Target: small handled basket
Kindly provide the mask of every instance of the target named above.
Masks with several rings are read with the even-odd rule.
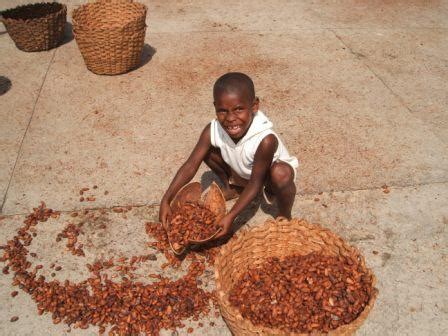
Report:
[[[175,196],[170,205],[173,213],[182,207],[185,203],[189,202],[198,203],[204,206],[213,212],[216,217],[216,221],[218,222],[223,218],[226,213],[226,208],[225,199],[220,189],[214,181],[207,190],[203,192],[200,182],[194,182],[184,186]],[[203,244],[208,242],[214,238],[218,234],[220,230],[218,230],[208,238],[201,240],[189,240],[189,244]],[[170,241],[170,246],[174,253],[178,255],[183,254],[188,246],[185,246],[182,250],[177,250],[172,246]]]
[[[51,49],[56,47],[62,42],[64,35],[64,30],[66,22],[66,14],[67,10],[65,5],[56,2],[38,3],[20,6],[2,12],[0,17],[6,28],[10,36],[16,45],[18,49],[28,52],[42,51]]]
[[[119,74],[127,72],[136,67],[140,64],[144,42],[146,27],[146,19],[147,7],[143,4],[135,2],[122,0],[114,0],[106,1],[105,0],[92,3],[88,3],[81,6],[73,11],[73,30],[76,41],[88,69],[96,74],[113,75]]]
[[[263,264],[270,257],[285,257],[291,255],[306,255],[317,251],[328,256],[336,256],[340,255],[356,260],[367,275],[372,276],[373,282],[369,301],[358,317],[349,324],[342,325],[326,334],[334,336],[351,335],[359,328],[366,318],[374,304],[378,290],[374,287],[376,279],[370,270],[366,268],[364,259],[355,248],[350,246],[334,233],[315,224],[310,224],[303,220],[294,219],[290,221],[283,218],[275,220],[267,220],[262,226],[245,230],[222,247],[215,263],[215,273],[218,296],[218,301],[223,318],[234,335],[282,335],[297,336],[307,335],[254,325],[247,319],[243,318],[238,309],[231,305],[229,301],[229,293],[243,274],[252,266]],[[314,336],[320,333],[313,333]]]

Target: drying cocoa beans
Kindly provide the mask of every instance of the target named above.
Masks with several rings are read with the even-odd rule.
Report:
[[[314,253],[303,256],[295,255],[282,258],[273,257],[257,268],[251,268],[245,273],[241,277],[229,294],[229,302],[240,311],[243,317],[248,319],[255,325],[261,325],[266,327],[280,329],[286,332],[308,333],[315,332],[327,332],[356,319],[368,303],[372,293],[373,281],[372,277],[365,273],[356,260],[340,256],[336,257]]]
[[[179,250],[188,245],[190,241],[200,241],[208,239],[214,235],[220,228],[218,222],[217,224],[215,214],[207,208],[197,203],[185,203],[180,207],[178,211],[174,213],[168,229],[168,237],[174,249]]]
[[[31,268],[32,264],[26,259],[29,252],[27,248],[32,242],[32,236],[28,231],[39,222],[58,215],[42,203],[40,207],[34,209],[33,213],[29,215],[15,237],[2,246],[3,254],[1,261],[7,263],[6,270],[14,272],[13,284],[29,294],[36,303],[38,314],[50,313],[54,323],[64,323],[84,330],[91,325],[99,326],[100,333],[104,333],[109,326],[109,335],[158,335],[161,328],[172,329],[185,326],[182,321],[189,318],[196,320],[210,310],[210,301],[215,302],[214,293],[206,292],[197,285],[201,283],[198,278],[205,270],[205,258],[201,260],[194,254],[186,275],[174,281],[160,275],[156,277],[158,281],[147,284],[132,281],[124,276],[121,282],[112,281],[102,270],[120,266],[120,270],[132,271],[136,264],[154,259],[154,255],[134,256],[130,258],[121,258],[117,261],[122,265],[115,265],[112,257],[107,261],[99,261],[87,266],[92,275],[82,282],[76,283],[70,281],[46,280],[44,276],[38,274],[40,267]],[[167,233],[163,233],[159,247],[164,253],[168,253]],[[77,237],[76,227],[67,226],[63,238]],[[164,231],[159,223],[156,232]],[[61,270],[60,266],[51,265],[56,270]],[[12,317],[11,322],[16,321],[19,317]],[[152,228],[147,229],[148,233],[152,231]],[[10,293],[15,296],[17,291]]]
[[[201,245],[197,248],[194,249],[194,253],[190,253],[186,255],[178,256],[174,255],[171,250],[169,242],[167,233],[160,223],[152,222],[146,222],[146,231],[148,235],[155,238],[156,240],[148,243],[148,247],[149,246],[164,254],[164,255],[168,261],[168,265],[175,268],[179,267],[184,257],[194,259],[196,255],[204,256],[208,263],[208,265],[213,266],[216,258],[219,251],[219,243],[212,241]]]
[[[66,247],[70,250],[73,255],[78,256],[85,256],[85,254],[83,250],[83,244],[79,243],[78,242],[78,237],[80,233],[83,233],[79,227],[72,223],[68,223],[62,232],[57,235],[56,240],[56,241],[60,241],[62,238],[66,238],[67,242]]]

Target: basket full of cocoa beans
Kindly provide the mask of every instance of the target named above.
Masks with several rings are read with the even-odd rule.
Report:
[[[304,220],[279,218],[275,220],[267,220],[263,225],[244,230],[222,247],[215,263],[215,271],[218,301],[223,318],[234,335],[352,335],[362,324],[372,308],[378,292],[375,286],[376,279],[371,270],[366,267],[364,258],[357,249],[349,245],[334,233],[316,224],[310,224]]]
[[[171,206],[172,214],[167,230],[167,234],[171,248],[177,254],[182,254],[190,245],[197,244],[202,244],[212,240],[221,229],[219,225],[220,221],[226,213],[225,199],[219,187],[213,182],[206,191],[202,191],[201,183],[193,182],[183,187],[176,195],[170,205]]]

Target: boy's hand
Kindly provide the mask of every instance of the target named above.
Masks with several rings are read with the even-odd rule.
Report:
[[[231,232],[231,228],[233,223],[234,218],[228,215],[227,215],[223,217],[220,223],[221,229],[221,230],[215,237],[215,239],[218,239],[223,237],[227,235]]]
[[[159,211],[159,220],[162,224],[165,229],[165,231],[168,227],[168,223],[171,218],[172,214],[171,208],[168,202],[164,201],[162,201]]]

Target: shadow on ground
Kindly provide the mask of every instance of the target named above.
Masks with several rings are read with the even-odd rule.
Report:
[[[260,209],[266,214],[275,218],[278,212],[278,209],[275,203],[271,205],[266,203],[263,198],[260,192],[257,196],[245,210],[235,219],[233,232],[235,233],[240,229],[255,216],[258,210]],[[222,187],[222,183],[218,177],[211,171],[207,171],[202,174],[201,179],[201,183],[203,190],[207,189],[213,181]],[[233,203],[227,202],[227,211],[229,211]]]
[[[154,56],[157,51],[155,48],[150,45],[145,43],[143,49],[142,54],[141,61],[140,65],[135,69],[137,69],[142,67],[151,61],[152,57]]]
[[[4,76],[0,76],[0,96],[6,93],[11,89],[12,85],[10,79]]]
[[[66,44],[70,42],[74,39],[73,28],[72,24],[70,22],[66,22],[66,24],[64,30],[64,37],[60,45],[61,46]]]

